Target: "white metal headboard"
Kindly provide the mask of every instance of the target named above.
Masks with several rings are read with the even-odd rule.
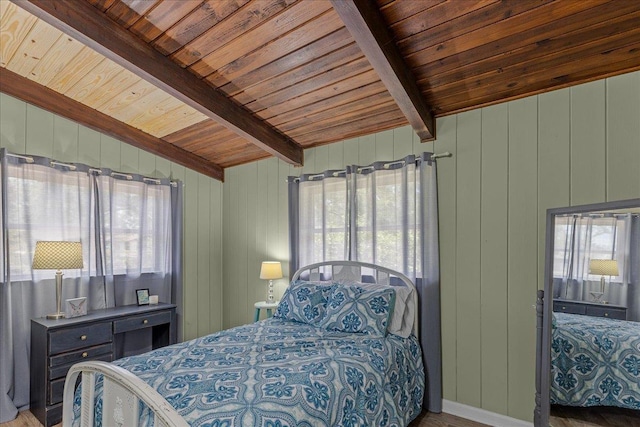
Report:
[[[391,278],[394,277],[400,280],[401,284],[410,288],[417,292],[414,284],[408,277],[403,274],[388,268],[373,264],[355,261],[339,260],[341,261],[327,261],[313,264],[302,267],[296,271],[292,277],[292,282],[299,279],[303,274],[308,272],[308,280],[326,280],[329,278],[321,276],[329,271],[331,276],[331,280],[348,283],[351,282],[364,282],[363,277],[363,269],[370,271],[376,284],[399,286],[395,283],[391,283]],[[418,298],[415,298],[413,333],[419,338],[418,307]]]

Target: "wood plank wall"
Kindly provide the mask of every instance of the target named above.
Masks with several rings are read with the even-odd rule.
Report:
[[[0,93],[0,147],[6,147],[10,152],[46,156],[60,161],[79,162],[93,166],[106,167],[119,171],[137,173],[152,177],[170,177],[184,182],[184,290],[183,297],[185,304],[182,326],[183,340],[222,330],[222,183],[162,158],[138,149],[127,144],[4,94]]]
[[[252,321],[253,302],[265,299],[266,283],[258,278],[261,260],[281,260],[288,275],[287,176],[321,171],[350,164],[368,164],[376,160],[389,160],[424,151],[452,152],[455,157],[438,162],[441,256],[444,399],[531,421],[534,404],[535,346],[535,291],[543,286],[545,213],[548,208],[640,197],[640,71],[612,78],[438,119],[435,146],[419,143],[408,126],[305,151],[305,168],[297,169],[273,159],[227,169],[224,190],[224,328]],[[282,294],[287,280],[278,281],[277,295]]]

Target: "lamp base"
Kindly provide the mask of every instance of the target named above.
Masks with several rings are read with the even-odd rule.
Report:
[[[50,314],[49,314],[45,317],[48,319],[58,319],[65,318],[65,313],[59,312],[58,313]]]

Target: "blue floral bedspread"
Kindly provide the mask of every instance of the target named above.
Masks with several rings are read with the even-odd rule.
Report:
[[[424,375],[420,347],[415,336],[405,339],[392,335],[382,338],[372,338],[368,335],[329,331],[306,324],[276,319],[267,320],[235,328],[160,349],[142,355],[120,359],[114,363],[132,372],[158,390],[192,426],[230,427],[239,426],[286,427],[301,426],[406,426],[420,413],[424,390]],[[141,424],[151,424],[152,419],[146,414]],[[101,401],[95,404],[99,411]]]
[[[551,403],[572,406],[615,406],[640,410],[640,323],[588,316],[562,313],[554,313],[555,317],[552,339],[551,362],[552,374]]]

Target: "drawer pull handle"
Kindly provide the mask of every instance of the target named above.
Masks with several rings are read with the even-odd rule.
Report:
[[[143,324],[148,324],[148,320],[146,319],[144,319],[143,322]]]
[[[563,305],[562,310],[566,310],[566,306],[564,306]]]
[[[604,316],[607,317],[609,316],[609,313],[604,313]]]
[[[88,354],[87,352],[83,352],[82,355],[83,358],[85,358],[89,355]]]
[[[85,335],[83,335],[79,338],[83,341],[85,341],[87,338],[87,336]]]

